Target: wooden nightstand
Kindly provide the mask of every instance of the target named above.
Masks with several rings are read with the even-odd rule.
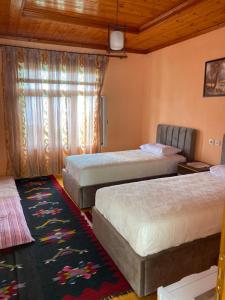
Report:
[[[178,165],[178,169],[177,171],[178,175],[183,175],[195,173],[202,172],[210,171],[209,170],[211,166],[211,165],[201,162],[200,162],[194,161],[196,162],[184,163],[179,163]]]

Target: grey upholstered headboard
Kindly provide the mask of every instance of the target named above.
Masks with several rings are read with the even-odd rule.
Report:
[[[159,124],[157,128],[157,131],[156,142],[176,147],[182,150],[182,154],[186,157],[187,161],[193,161],[194,159],[195,143],[197,130],[195,129],[183,127],[174,126],[170,125]],[[225,153],[224,155],[224,160],[225,158]]]
[[[225,135],[224,133],[222,146],[221,159],[221,164],[225,164]]]

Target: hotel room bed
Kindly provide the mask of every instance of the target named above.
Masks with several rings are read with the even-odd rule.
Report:
[[[95,201],[95,193],[99,188],[123,183],[155,178],[175,175],[177,170],[177,164],[186,160],[190,161],[193,160],[196,134],[196,129],[159,124],[157,128],[157,133],[156,142],[159,143],[176,147],[182,150],[182,155],[164,156],[160,157],[140,150],[135,150],[112,152],[92,154],[78,155],[70,156],[65,159],[65,167],[62,172],[64,185],[65,189],[80,208],[90,207],[94,205]]]
[[[218,258],[223,209],[225,194],[225,180],[214,176],[209,172],[181,176],[157,179],[149,181],[145,181],[104,188],[97,191],[96,198],[96,206],[93,210],[93,228],[97,237],[133,288],[140,297],[156,291],[159,286],[175,282],[185,276],[205,270],[217,262]],[[225,137],[224,139],[221,163],[225,165]]]

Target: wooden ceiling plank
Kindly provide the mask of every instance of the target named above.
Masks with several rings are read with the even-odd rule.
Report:
[[[106,49],[107,45],[107,27],[110,20],[114,19],[109,17],[112,10],[111,0],[92,0],[88,1],[88,6],[83,12],[73,11],[70,5],[75,4],[74,0],[62,0],[63,6],[65,3],[65,9],[55,8],[58,1],[54,0],[40,0],[40,6],[36,0],[1,0],[3,3],[4,19],[0,20],[0,34],[11,36],[20,36],[31,40],[42,41],[71,46],[75,45],[87,48]],[[139,0],[132,2],[134,0],[120,0],[124,4],[121,10],[121,20],[126,20],[135,30],[147,20],[150,27],[145,29],[140,34],[126,33],[126,43],[128,52],[143,53],[150,52],[191,38],[210,31],[224,26],[225,18],[225,0],[219,0],[214,1],[208,0],[168,0]],[[25,2],[24,10],[28,13],[26,17],[23,16],[23,6]],[[34,15],[37,9],[41,11],[41,15]],[[95,7],[95,13],[91,14],[91,9]],[[150,13],[155,8],[158,12]],[[51,12],[51,16],[45,17],[49,12]],[[94,6],[100,3],[103,7]],[[11,2],[10,15],[9,13],[9,6]],[[143,9],[137,5],[143,5]],[[134,18],[140,18],[140,22]],[[149,24],[151,16],[153,20]],[[139,8],[135,11],[136,5]],[[163,14],[159,17],[160,12]],[[84,18],[85,22],[81,23]],[[171,7],[174,7],[171,12]]]
[[[89,18],[93,17],[99,19],[107,20],[107,23],[114,23],[116,19],[117,0],[91,0],[87,1],[83,0],[44,0],[40,1],[34,0],[26,0],[26,8],[33,9],[43,8],[45,10],[57,12],[57,11],[69,16],[73,16],[77,14],[82,14],[84,17]],[[177,5],[183,2],[185,0],[140,0],[136,1],[130,0],[119,0],[119,9],[118,18],[119,24],[124,24],[128,26],[140,27],[144,23],[151,19],[153,19]]]
[[[164,21],[170,17],[177,14],[186,9],[197,4],[201,1],[205,1],[203,0],[187,0],[175,7],[162,14],[154,19],[147,22],[141,26],[140,25],[139,31],[142,32]]]
[[[6,33],[8,29],[9,20],[10,6],[10,0],[1,0],[1,4],[0,17],[0,32],[2,33]]]
[[[11,0],[10,7],[9,21],[8,28],[8,32],[12,33],[13,32],[17,32],[18,24],[20,20],[21,15],[24,8],[25,2],[25,0]]]
[[[64,14],[59,12],[55,12],[49,11],[42,9],[36,9],[38,8],[32,9],[28,8],[24,8],[23,13],[22,11],[22,16],[27,17],[36,18],[55,21],[58,22],[72,24],[87,26],[107,29],[109,25],[116,25],[114,24],[109,24],[108,22],[104,21],[91,19],[87,17],[85,19],[84,15],[70,16]],[[136,27],[127,26],[129,27],[126,27],[126,32],[137,34],[139,33],[139,29]]]

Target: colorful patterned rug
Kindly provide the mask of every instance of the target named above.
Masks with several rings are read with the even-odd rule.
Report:
[[[25,216],[32,235],[35,239],[34,243],[16,247],[5,251],[0,251],[0,300],[14,299],[27,300],[55,300],[59,299],[66,300],[91,300],[108,299],[114,296],[128,293],[131,289],[129,285],[99,243],[79,210],[57,182],[53,176],[28,179],[17,180],[16,184],[21,198]]]

